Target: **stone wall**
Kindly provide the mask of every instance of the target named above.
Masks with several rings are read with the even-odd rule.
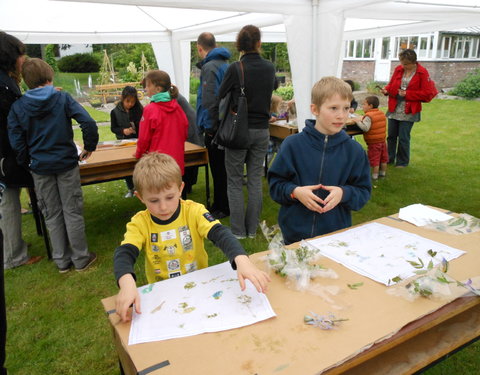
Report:
[[[457,82],[461,81],[468,73],[480,68],[480,61],[419,61],[429,72],[437,87],[440,90],[444,88],[450,88],[455,86]],[[347,60],[343,62],[342,75],[342,79],[351,79],[356,82],[360,83],[363,89],[368,82],[374,81],[375,61],[351,60]],[[392,61],[391,68],[391,73],[398,64],[398,61]]]

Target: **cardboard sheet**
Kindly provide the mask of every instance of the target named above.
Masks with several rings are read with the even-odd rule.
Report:
[[[278,375],[313,375],[325,372],[339,374],[344,372],[344,365],[332,371],[326,370],[352,358],[361,362],[364,350],[390,336],[388,347],[396,345],[392,339],[399,330],[409,323],[437,310],[449,302],[431,300],[422,298],[412,302],[387,294],[388,287],[356,273],[329,259],[325,259],[325,266],[333,269],[340,275],[338,279],[320,279],[313,281],[319,285],[336,287],[340,292],[332,297],[340,307],[334,308],[332,303],[318,296],[288,288],[283,278],[273,274],[267,295],[277,317],[252,325],[232,330],[144,344],[127,346],[131,324],[119,323],[119,318],[113,313],[109,314],[109,319],[114,331],[119,355],[138,372],[168,360],[168,365],[150,372],[149,375],[191,374]],[[480,232],[463,235],[455,235],[428,230],[391,217],[385,217],[374,221],[388,226],[404,230],[455,248],[463,250],[466,254],[450,262],[449,274],[457,280],[465,280],[480,274],[480,256],[479,252]],[[303,317],[311,311],[320,314],[332,312],[339,318],[348,318],[338,329],[326,331],[304,324]],[[260,267],[267,269],[264,258],[266,253],[259,253],[251,256],[252,261]],[[115,307],[115,296],[102,300],[106,312]],[[346,285],[360,282],[364,284],[355,290],[349,289]],[[424,330],[421,325],[417,330],[420,336]]]

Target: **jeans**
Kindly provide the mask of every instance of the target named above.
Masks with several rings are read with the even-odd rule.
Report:
[[[7,187],[4,192],[0,205],[0,213],[1,217],[0,222],[0,228],[3,234],[3,265],[4,269],[8,269],[20,266],[28,260],[27,248],[27,244],[22,238],[22,222],[20,198],[20,188],[9,188]]]
[[[89,253],[86,240],[85,229],[83,214],[83,200],[80,179],[79,169],[78,166],[68,171],[61,173],[49,175],[39,175],[32,172],[39,206],[45,218],[46,225],[49,233],[52,246],[52,257],[58,267],[63,268],[68,267],[72,261],[76,269],[83,268],[89,261]]]
[[[388,137],[387,137],[389,161],[390,165],[394,163],[398,166],[408,166],[410,158],[410,134],[414,123],[407,121],[401,121],[393,119],[388,119]]]
[[[255,236],[260,219],[262,209],[263,197],[262,185],[263,167],[263,163],[268,149],[269,135],[269,129],[249,129],[250,144],[248,149],[237,150],[227,148],[225,151],[225,165],[227,173],[227,188],[230,211],[230,221],[233,234],[239,236]],[[247,169],[247,184],[248,200],[246,210],[244,201],[243,186],[244,166],[245,162]]]

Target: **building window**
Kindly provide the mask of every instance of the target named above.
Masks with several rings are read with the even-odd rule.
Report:
[[[385,59],[383,60],[389,59],[390,55],[390,37],[384,37],[382,40],[382,46],[381,59]]]
[[[345,58],[362,59],[368,59],[373,58],[374,54],[374,39],[366,39],[364,40],[350,40],[345,42]]]
[[[446,35],[442,37],[441,46],[440,57],[446,59],[467,59],[478,58],[480,57],[479,50],[479,43],[480,37],[476,36],[464,35]]]

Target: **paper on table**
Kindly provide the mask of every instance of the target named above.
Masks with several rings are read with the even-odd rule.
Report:
[[[137,315],[134,311],[129,339],[129,345],[141,343],[195,335],[207,332],[214,332],[236,328],[252,324],[276,316],[266,296],[257,292],[254,286],[248,281],[246,290],[241,292],[236,273],[228,262],[190,273],[179,277],[162,281],[139,288],[142,313]]]
[[[407,221],[417,226],[423,226],[435,222],[439,222],[449,220],[453,218],[453,217],[437,210],[428,207],[422,204],[413,204],[402,208],[399,211],[399,218],[403,220]]]
[[[321,254],[335,261],[356,272],[388,286],[395,284],[391,280],[398,276],[403,279],[413,276],[415,269],[408,261],[418,262],[419,257],[426,265],[431,259],[434,265],[439,264],[443,258],[449,261],[463,255],[465,252],[411,233],[377,223],[369,223],[340,233],[311,240],[306,242],[319,250]],[[428,253],[430,249],[438,253],[433,260]]]

